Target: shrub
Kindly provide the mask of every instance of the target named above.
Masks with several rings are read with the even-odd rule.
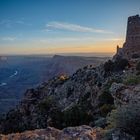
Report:
[[[75,126],[87,124],[88,125],[93,119],[91,115],[87,113],[87,111],[82,108],[78,105],[73,106],[71,109],[66,110],[62,112],[59,108],[56,108],[50,111],[49,115],[51,119],[48,123],[49,126],[54,127],[60,129],[62,129],[69,126]]]
[[[84,110],[77,105],[74,106],[70,109],[66,111],[62,112],[64,113],[63,117],[64,117],[63,119],[64,123],[64,127],[71,126],[76,126],[86,124],[90,124],[88,123],[92,120],[92,116],[85,111],[87,110]]]
[[[83,68],[85,71],[88,67],[89,66],[84,66]]]
[[[99,105],[102,106],[104,104],[112,104],[113,106],[114,102],[114,99],[109,92],[106,91],[100,95],[99,98]]]
[[[89,110],[93,108],[93,106],[91,104],[91,97],[90,99],[91,94],[92,93],[88,92],[82,97],[81,97],[78,103],[81,109],[83,110],[87,110],[88,109]]]
[[[140,138],[140,132],[139,134],[140,130],[140,103],[135,104],[129,103],[130,104],[121,107],[116,110],[112,111],[109,117],[108,118],[108,122],[111,127],[117,128],[129,134],[134,136],[136,139],[137,140]]]
[[[114,103],[114,99],[110,93],[109,90],[111,84],[110,83],[109,81],[108,84],[107,83],[104,87],[104,90],[102,94],[100,95],[98,99],[99,103],[99,106],[100,114],[102,117],[106,117],[107,114],[113,109]]]
[[[132,58],[139,58],[140,56],[140,55],[136,53],[132,55]]]
[[[44,113],[48,112],[53,105],[54,103],[53,99],[50,97],[47,98],[41,102],[40,102],[38,106],[40,111],[42,112],[40,113]]]
[[[50,114],[50,109],[54,106],[54,102],[52,98],[49,97],[45,99],[38,104],[38,114],[37,119],[38,127],[41,128],[46,128],[47,127],[47,123],[48,117]]]
[[[106,118],[102,117],[99,117],[101,118],[97,118],[99,119],[94,122],[96,127],[100,127],[105,128],[106,124]]]
[[[63,122],[64,124],[63,119],[63,112],[60,112],[62,111],[58,108],[54,108],[56,109],[51,110],[50,115],[51,120],[49,122],[48,120],[48,125],[56,128],[61,129],[63,128]]]
[[[115,60],[115,62],[110,61],[112,60],[107,61],[104,65],[104,68],[105,72],[113,72],[120,71],[124,70],[127,65],[128,67],[128,63],[129,64],[127,59],[119,58]]]
[[[114,64],[110,59],[109,61],[108,61],[104,64],[104,68],[105,72],[109,72],[113,70]]]
[[[104,104],[104,105],[100,107],[100,112],[102,117],[106,117],[109,112],[111,112],[112,108],[113,110],[113,105],[108,104]]]
[[[124,59],[121,58],[117,59],[114,63],[114,71],[119,71],[124,70],[127,65],[128,67],[128,63],[129,64],[127,59]]]
[[[1,120],[1,125],[0,123],[1,127],[0,133],[8,134],[9,133],[20,132],[26,129],[25,126],[24,128],[21,122],[22,122],[22,114],[17,110],[12,110],[8,112],[6,116],[6,117]]]
[[[140,71],[140,63],[139,61],[136,67],[136,70]]]
[[[127,85],[135,85],[140,83],[140,76],[134,76],[136,75],[132,76],[129,76],[125,79],[124,79],[123,83]]]

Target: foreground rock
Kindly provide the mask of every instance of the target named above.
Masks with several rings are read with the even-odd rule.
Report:
[[[0,135],[0,140],[96,140],[100,138],[100,135],[98,134],[99,130],[98,129],[94,129],[88,126],[83,125],[85,126],[73,127],[69,127],[62,130],[63,131],[50,127],[49,127],[46,129],[42,129],[30,131],[27,131],[22,133],[18,133],[6,135]]]
[[[94,128],[84,125],[83,126],[73,127],[69,127],[62,130],[59,130],[52,127],[49,127],[45,129],[38,129],[30,131],[26,131],[22,133],[16,133],[5,135],[0,135],[0,140],[108,140],[107,136],[106,138],[105,135],[105,131],[101,128]],[[136,139],[132,136],[126,133],[122,132],[118,130],[115,130],[111,135],[111,140],[134,140]]]

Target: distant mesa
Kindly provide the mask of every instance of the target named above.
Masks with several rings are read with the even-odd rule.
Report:
[[[126,40],[122,48],[119,48],[119,46],[117,46],[117,53],[114,57],[114,59],[119,56],[125,58],[129,59],[133,57],[140,57],[140,16],[138,15],[134,15],[136,16],[132,16],[128,17],[127,28],[126,36]]]
[[[59,55],[54,55],[53,58],[56,59],[64,57],[65,56]]]

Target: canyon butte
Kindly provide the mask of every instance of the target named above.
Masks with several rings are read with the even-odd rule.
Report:
[[[15,109],[11,110],[0,119],[0,139],[3,140],[139,140],[140,136],[140,65],[140,19],[139,15],[128,17],[126,40],[122,48],[117,47],[117,52],[112,59],[97,67],[90,65],[77,70],[75,73],[70,76],[63,75],[55,77],[33,89],[28,89],[25,94],[24,98]]]

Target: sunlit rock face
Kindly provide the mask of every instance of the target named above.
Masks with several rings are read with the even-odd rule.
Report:
[[[140,57],[140,16],[138,15],[134,16],[132,16],[128,18],[127,27],[126,40],[122,48],[119,48],[117,45],[117,53],[114,58],[118,57],[116,56],[121,56],[121,57],[129,59],[135,57]]]
[[[88,126],[84,125],[83,126],[75,127],[69,127],[62,130],[54,129],[56,128],[49,127],[46,129],[40,129],[32,131],[27,131],[22,133],[18,133],[6,135],[0,135],[0,140],[31,140],[100,140],[100,132],[99,134],[100,129],[94,129]]]

